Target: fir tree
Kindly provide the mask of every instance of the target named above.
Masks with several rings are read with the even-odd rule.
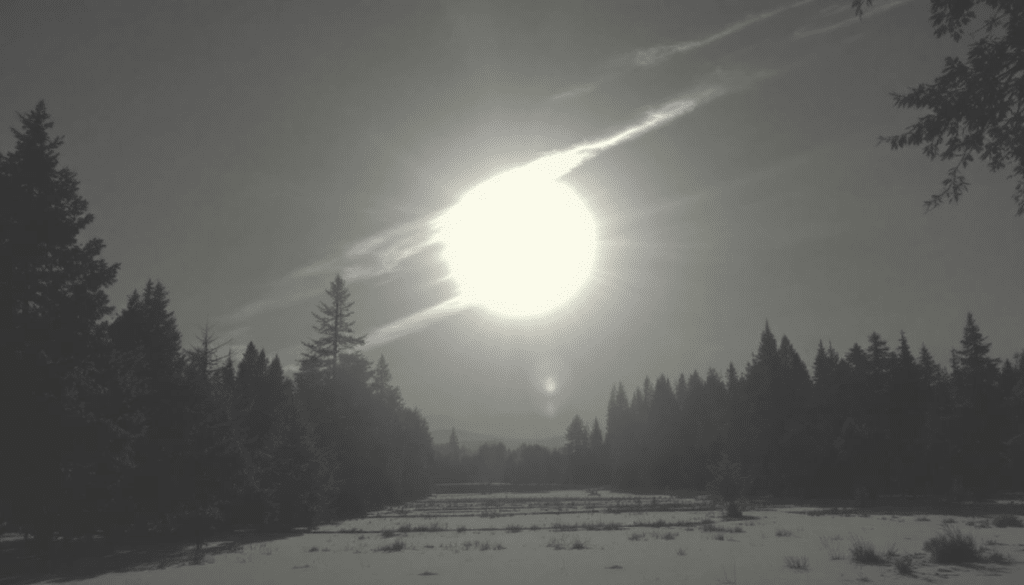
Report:
[[[19,115],[21,127],[14,130],[15,150],[0,156],[0,368],[4,370],[5,390],[0,397],[0,463],[5,479],[0,486],[0,516],[10,527],[35,536],[44,547],[55,534],[82,534],[96,526],[110,493],[111,471],[120,466],[122,439],[104,374],[109,358],[103,339],[102,319],[112,311],[104,289],[114,282],[118,268],[99,257],[105,244],[97,237],[80,244],[80,232],[93,221],[86,201],[78,192],[76,173],[58,165],[62,138],[50,136],[53,123],[42,101],[31,112]]]

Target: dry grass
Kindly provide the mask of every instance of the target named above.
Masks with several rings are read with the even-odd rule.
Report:
[[[400,552],[406,548],[406,543],[401,538],[397,538],[390,543],[382,545],[373,550],[379,552]]]
[[[899,574],[906,576],[911,576],[914,574],[913,565],[913,556],[908,554],[899,557],[894,560],[894,566]]]
[[[806,556],[797,557],[795,556],[786,556],[784,559],[786,566],[791,569],[798,570],[808,570],[808,560]]]
[[[958,529],[946,524],[939,535],[927,540],[924,545],[924,550],[930,554],[932,562],[943,564],[962,564],[983,561],[980,549],[975,542],[973,536],[965,534]]]
[[[851,560],[856,563],[863,564],[869,564],[880,565],[886,563],[885,559],[880,555],[876,551],[872,544],[856,536],[853,541],[850,551]]]

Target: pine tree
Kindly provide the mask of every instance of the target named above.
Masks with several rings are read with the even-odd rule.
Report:
[[[589,455],[589,436],[585,424],[579,416],[575,415],[567,428],[565,438],[565,450],[569,465],[569,483],[574,484],[584,483],[586,462]]]
[[[331,372],[345,361],[344,356],[364,344],[365,336],[356,336],[353,331],[353,314],[349,291],[340,275],[336,276],[327,289],[328,301],[322,301],[313,315],[315,322],[314,331],[319,335],[311,341],[302,343],[306,349],[302,357],[301,367],[303,371],[320,370]]]
[[[296,380],[298,394],[309,419],[319,459],[318,467],[325,495],[325,513],[330,516],[350,516],[362,514],[371,504],[370,500],[376,495],[371,484],[374,465],[371,392],[369,385],[371,377],[370,365],[358,350],[364,338],[353,334],[352,308],[349,293],[340,276],[336,276],[327,290],[328,301],[319,303],[313,331],[318,335],[312,340],[304,343],[306,350],[301,358]]]
[[[45,547],[54,534],[88,533],[96,524],[109,495],[111,470],[117,468],[122,431],[112,416],[103,370],[109,361],[101,320],[112,311],[104,289],[114,282],[118,268],[99,257],[104,245],[97,237],[80,244],[79,233],[93,221],[86,200],[79,195],[75,173],[58,165],[62,139],[49,136],[53,123],[42,101],[30,113],[19,114],[21,129],[13,131],[16,141],[14,151],[0,156],[0,364],[5,376],[5,390],[0,397],[0,465],[5,479],[0,486],[0,521],[35,537]]]
[[[678,425],[680,417],[679,407],[668,378],[660,374],[654,385],[650,401],[650,448],[653,461],[652,480],[655,487],[677,486],[679,481],[679,461],[681,456]]]
[[[965,488],[978,496],[987,496],[992,493],[1000,466],[1003,442],[1002,435],[1007,426],[1004,415],[1004,399],[998,394],[999,386],[998,360],[988,357],[990,348],[975,321],[972,314],[968,313],[960,348],[952,352],[951,364],[954,392],[953,453],[954,477],[962,479]]]

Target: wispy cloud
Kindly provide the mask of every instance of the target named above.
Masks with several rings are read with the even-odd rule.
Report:
[[[371,349],[388,343],[394,340],[423,329],[430,325],[447,317],[468,309],[471,305],[461,297],[455,297],[403,318],[377,329],[367,336],[364,348]]]
[[[321,295],[325,285],[323,277],[340,272],[348,282],[383,276],[398,271],[403,263],[419,255],[441,241],[439,236],[446,217],[458,204],[430,216],[399,225],[356,243],[343,254],[296,269],[274,284],[264,298],[252,302],[221,318],[221,322],[240,323],[272,309],[288,307]],[[522,165],[495,175],[476,186],[469,192],[503,181],[514,181],[521,177],[528,177],[532,180],[558,180],[601,153],[665,125],[693,111],[700,106],[728,93],[742,90],[773,72],[746,73],[718,71],[709,80],[695,88],[644,112],[638,121],[603,137],[579,143],[568,148],[543,154]],[[441,319],[469,308],[472,304],[465,298],[455,297],[411,315],[398,319],[371,332],[367,338],[367,347],[376,347],[423,328]]]
[[[748,27],[773,17],[785,11],[808,4],[817,0],[801,0],[795,3],[773,9],[759,14],[753,15],[734,23],[711,35],[699,40],[682,42],[674,44],[657,46],[637,51],[632,55],[632,61],[636,66],[645,67],[656,65],[673,56],[695,50],[718,41],[739,32]]]
[[[830,32],[853,25],[859,22],[863,19],[868,19],[893,9],[907,3],[911,0],[892,0],[888,2],[878,2],[864,12],[863,17],[851,16],[845,19],[826,25],[811,28],[805,27],[799,29],[793,33],[793,39],[797,40]],[[839,12],[832,11],[829,16],[837,14]]]
[[[627,71],[638,68],[647,68],[660,64],[672,57],[699,49],[735,34],[751,26],[776,16],[783,12],[808,4],[818,0],[799,0],[799,1],[741,19],[710,35],[700,39],[639,49],[625,56],[614,59],[609,66],[610,71],[596,81],[575,87],[552,96],[552,100],[561,100],[573,98],[592,92],[602,83]]]

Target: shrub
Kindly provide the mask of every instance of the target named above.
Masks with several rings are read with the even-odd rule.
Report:
[[[397,538],[389,544],[382,545],[374,550],[378,552],[398,552],[404,550],[406,546],[404,540]]]
[[[872,544],[859,538],[855,538],[851,547],[850,552],[852,561],[861,564],[885,564],[884,558],[878,554]]]
[[[522,530],[522,526],[514,524],[509,524],[511,525],[506,526],[506,531],[510,533],[516,533]]]
[[[1018,516],[1005,514],[1003,515],[999,515],[992,519],[991,524],[996,527],[1002,528],[1007,527],[1024,527],[1024,523]]]
[[[580,550],[588,548],[587,543],[576,537],[573,541],[570,546],[571,549],[576,550]]]
[[[907,576],[913,575],[913,556],[908,554],[898,557],[894,562],[894,566],[899,574]]]
[[[779,537],[787,537],[792,536],[792,532],[790,530],[784,529],[778,529],[776,532],[776,536]]]
[[[785,563],[788,568],[796,570],[808,570],[808,561],[806,556],[797,557],[793,556],[785,556]]]
[[[972,536],[963,533],[958,529],[945,524],[941,534],[926,541],[924,545],[924,550],[929,553],[933,562],[944,564],[960,564],[980,561],[982,559],[980,551]]]

